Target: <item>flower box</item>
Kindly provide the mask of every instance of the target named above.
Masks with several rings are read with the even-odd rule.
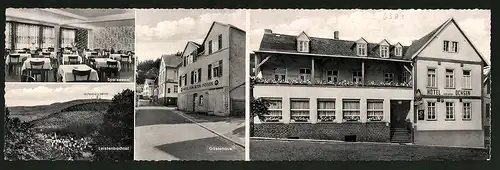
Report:
[[[309,116],[292,116],[291,119],[293,122],[309,122]]]
[[[343,116],[343,120],[347,121],[348,122],[355,121],[359,121],[360,120],[360,116]]]
[[[282,121],[282,116],[264,116],[264,117],[263,121],[266,122],[280,122],[281,119]]]
[[[335,116],[319,116],[319,122],[334,122],[335,120]]]
[[[345,80],[338,81],[314,80],[313,81],[309,80],[293,79],[278,80],[270,78],[263,78],[251,77],[252,80],[254,80],[256,84],[279,84],[300,85],[304,85],[325,86],[329,86],[350,87],[355,87],[364,85],[360,82],[357,82]],[[365,82],[364,86],[371,87],[412,87],[412,83],[410,82],[404,82],[400,83],[392,82],[370,81],[366,82]]]
[[[368,116],[367,120],[368,119],[370,121],[382,121],[383,120],[383,116]]]

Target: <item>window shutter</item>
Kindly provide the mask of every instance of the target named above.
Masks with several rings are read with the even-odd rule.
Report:
[[[219,67],[218,72],[219,72],[218,76],[221,77],[222,77],[223,73],[222,75],[223,71],[223,63],[222,65],[223,60],[220,60],[219,63]]]
[[[222,35],[221,33],[218,37],[218,48],[219,50],[222,49]]]
[[[187,85],[187,75],[188,74],[184,75],[184,85]]]
[[[178,81],[179,86],[182,86],[182,78],[183,77],[179,76],[179,83]]]
[[[194,84],[194,71],[191,71],[191,84]]]
[[[198,71],[198,82],[201,82],[201,74],[202,76],[201,72],[201,68],[199,68]]]
[[[212,41],[209,41],[208,44],[209,47],[208,48],[209,51],[208,52],[210,55],[212,52]]]
[[[211,78],[212,65],[210,64],[209,63],[207,72],[208,80],[211,80],[212,76]]]

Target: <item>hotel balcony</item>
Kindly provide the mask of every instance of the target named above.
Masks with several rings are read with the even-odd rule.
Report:
[[[258,67],[255,70],[254,84],[267,85],[293,85],[327,87],[377,87],[384,88],[388,87],[397,88],[412,88],[411,66],[409,61],[374,60],[353,58],[341,58],[317,57],[290,55],[280,55],[278,56],[269,56],[262,60],[257,56],[255,60]]]

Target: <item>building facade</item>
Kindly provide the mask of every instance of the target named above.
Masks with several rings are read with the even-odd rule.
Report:
[[[484,95],[483,94],[484,101],[483,99],[484,105],[484,115],[483,119],[484,133],[485,142],[484,144],[486,148],[490,148],[491,146],[491,69],[492,68],[488,67],[483,71],[484,73],[484,82],[483,87],[484,87],[483,91]]]
[[[231,25],[214,22],[211,26],[202,44],[198,44],[194,42],[188,42],[182,54],[182,62],[178,68],[179,76],[179,90],[177,106],[179,110],[191,112],[200,112],[222,116],[226,116],[236,112],[244,112],[245,82],[245,31]]]
[[[157,78],[158,78],[158,100],[162,105],[169,106],[177,106],[178,88],[178,73],[177,66],[181,63],[182,59],[180,56],[170,55],[162,55],[160,66],[159,74]]]
[[[407,46],[385,40],[373,44],[363,38],[353,41],[339,39],[339,32],[335,31],[332,38],[309,37],[304,31],[298,35],[273,34],[272,30],[266,30],[254,60],[256,83],[253,90],[254,97],[268,99],[272,104],[269,109],[270,113],[261,121],[256,122],[253,136],[267,137],[328,139],[352,141],[396,142],[400,143],[413,142],[420,144],[483,147],[478,141],[482,140],[481,115],[481,82],[481,72],[483,64],[482,58],[461,31],[453,19],[450,19],[429,34]],[[450,50],[460,47],[460,52],[451,53],[443,50]],[[433,86],[428,90],[428,78],[434,75],[433,79],[429,78]],[[462,86],[463,81],[468,86]],[[452,75],[449,70],[454,70]]]
[[[154,81],[156,80],[152,79],[145,79],[145,81],[142,93],[144,99],[152,99],[152,98],[154,94]]]

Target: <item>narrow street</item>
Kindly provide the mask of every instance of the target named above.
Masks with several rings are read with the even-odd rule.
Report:
[[[136,107],[135,140],[135,160],[244,160],[244,148],[211,132],[188,119],[183,113],[172,108],[152,104],[147,100],[139,100],[139,107]]]

